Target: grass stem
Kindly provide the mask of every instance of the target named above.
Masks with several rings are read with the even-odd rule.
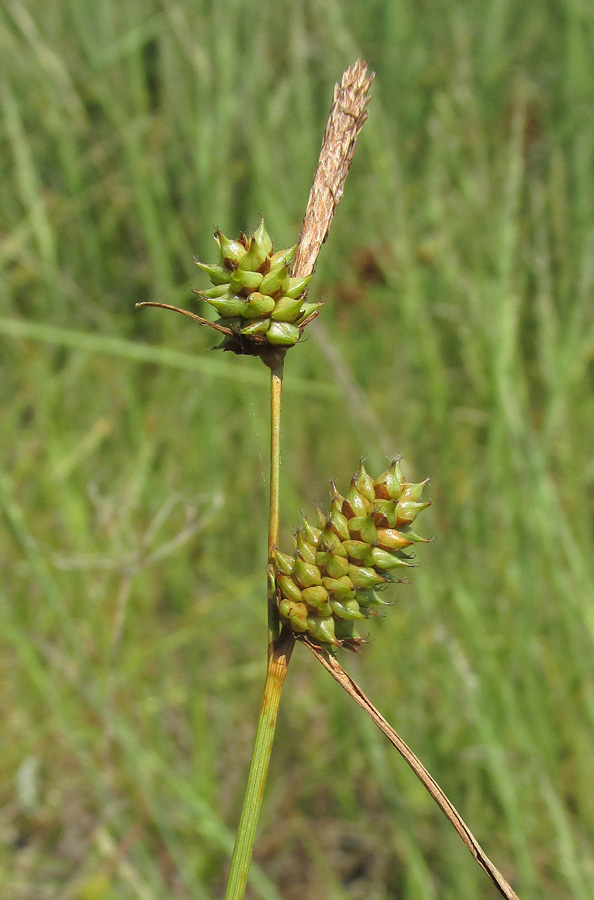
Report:
[[[268,619],[269,641],[267,670],[262,703],[243,806],[234,849],[225,900],[242,900],[245,891],[275,733],[279,703],[288,665],[295,642],[292,633],[286,630],[281,633],[275,593],[274,562],[273,554],[278,542],[279,516],[280,454],[282,386],[285,353],[276,355],[269,365],[271,372],[271,424],[270,491],[268,546],[269,573],[268,592]]]
[[[261,710],[256,735],[244,801],[232,859],[225,900],[242,900],[246,886],[273,743],[281,694],[289,662],[295,642],[292,634],[284,629],[278,640],[269,645],[267,673]]]
[[[280,457],[281,422],[281,409],[284,359],[283,355],[271,367],[271,431],[270,454],[270,492],[269,515],[268,548],[269,577],[268,596],[268,615],[269,645],[279,637],[280,630],[278,610],[275,593],[274,570],[274,551],[278,543],[279,517]]]

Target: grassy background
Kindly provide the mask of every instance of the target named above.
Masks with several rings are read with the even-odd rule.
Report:
[[[185,900],[221,897],[243,790],[264,674],[267,417],[267,375],[257,361],[210,354],[211,335],[176,316],[132,307],[146,298],[192,306],[190,288],[203,283],[191,257],[214,258],[213,225],[230,234],[256,226],[261,211],[279,247],[297,237],[335,81],[360,53],[377,73],[369,119],[311,293],[328,301],[307,342],[290,352],[287,366],[282,487],[284,549],[302,506],[327,502],[329,477],[345,486],[363,452],[376,472],[399,450],[409,477],[432,476],[433,508],[420,520],[439,540],[417,553],[422,564],[387,618],[371,624],[373,644],[347,666],[431,770],[522,898],[594,898],[592,755],[594,740],[593,368],[594,346],[594,7],[584,0],[342,3],[140,0],[6,0],[0,12],[0,246],[1,622],[0,893],[8,900]],[[492,897],[494,890],[407,768],[321,669],[298,647],[286,686],[249,897],[276,900]]]

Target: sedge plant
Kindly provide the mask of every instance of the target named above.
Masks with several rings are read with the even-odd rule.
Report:
[[[273,742],[280,699],[295,642],[303,643],[391,741],[444,812],[478,862],[504,897],[512,900],[518,896],[483,851],[466,824],[431,775],[338,662],[336,650],[358,650],[364,642],[356,625],[392,603],[382,592],[412,565],[408,547],[429,541],[414,530],[415,520],[430,503],[423,495],[427,481],[407,483],[397,458],[375,479],[361,461],[344,496],[333,483],[330,511],[317,510],[311,522],[306,516],[295,534],[293,554],[285,553],[278,547],[281,416],[284,365],[288,350],[298,343],[306,327],[318,316],[322,304],[308,299],[308,286],[342,192],[366,110],[372,78],[365,63],[358,61],[337,85],[299,241],[294,247],[276,251],[263,219],[253,234],[230,239],[217,229],[218,260],[211,265],[195,260],[213,286],[196,292],[219,316],[214,322],[185,309],[154,302],[138,304],[171,309],[219,332],[224,338],[219,348],[241,355],[258,356],[271,372],[270,488],[267,597],[268,609],[268,658],[265,685],[245,795],[232,858],[225,900],[240,900],[244,897]]]

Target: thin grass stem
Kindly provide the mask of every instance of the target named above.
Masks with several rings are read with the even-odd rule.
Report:
[[[225,900],[242,900],[245,891],[268,770],[275,733],[277,717],[281,694],[289,662],[295,642],[292,634],[285,629],[278,640],[269,645],[267,673],[261,710],[256,735],[244,802],[232,859]]]
[[[269,644],[278,638],[280,631],[278,608],[276,600],[274,576],[274,552],[278,544],[279,518],[280,458],[281,422],[281,410],[284,358],[280,358],[271,368],[271,433],[270,456],[270,493],[269,516],[268,549],[269,577],[268,596],[268,616]]]
[[[478,863],[488,876],[505,900],[519,900],[516,893],[486,854],[456,809],[440,787],[418,758],[371,702],[347,672],[343,669],[334,656],[316,641],[307,636],[300,638],[332,676],[354,701],[359,705],[386,736],[402,756],[453,826]]]
[[[279,517],[281,414],[284,354],[278,354],[270,364],[271,374],[270,389],[271,393],[270,487],[268,549],[269,571],[268,596],[268,620],[269,640],[267,672],[262,703],[243,806],[234,849],[225,900],[242,900],[245,891],[276,728],[276,723],[282,689],[295,640],[291,632],[283,631],[281,635],[275,592],[274,563],[274,551],[278,543]]]

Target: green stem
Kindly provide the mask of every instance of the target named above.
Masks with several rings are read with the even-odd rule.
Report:
[[[275,732],[276,722],[282,689],[294,643],[294,638],[290,632],[283,632],[280,638],[269,647],[267,672],[263,699],[250,768],[247,787],[232,859],[225,900],[243,900],[244,896],[269,764]]]
[[[244,896],[275,733],[276,723],[282,689],[294,644],[293,634],[286,629],[281,632],[276,600],[274,576],[274,551],[278,543],[280,463],[281,409],[284,354],[279,354],[268,363],[271,370],[271,442],[270,465],[270,495],[268,549],[268,623],[269,639],[267,671],[261,710],[257,729],[245,796],[232,859],[225,900],[243,900]]]
[[[269,577],[268,584],[268,620],[269,644],[279,637],[280,630],[278,610],[275,596],[274,577],[274,551],[278,543],[279,519],[280,456],[282,386],[284,362],[284,355],[271,366],[271,430],[270,453],[270,494],[269,517],[268,550]]]

